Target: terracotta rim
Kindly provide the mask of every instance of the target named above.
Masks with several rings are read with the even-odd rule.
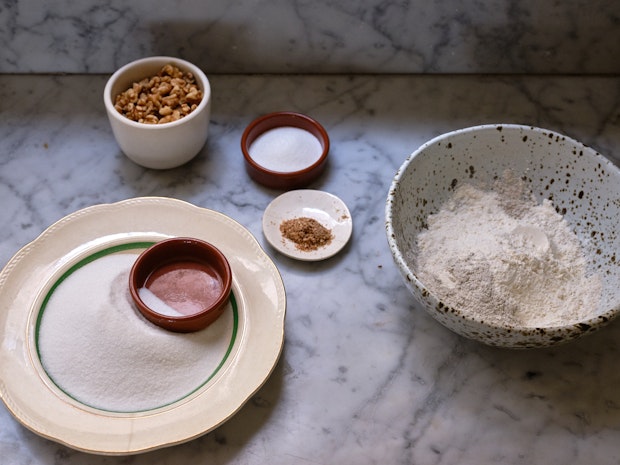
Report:
[[[295,112],[284,111],[265,114],[252,121],[243,132],[241,140],[241,149],[245,160],[248,173],[255,181],[270,187],[302,187],[318,177],[324,169],[330,147],[330,141],[327,132],[319,122],[309,116]],[[288,172],[273,171],[257,163],[249,154],[249,149],[252,143],[262,134],[267,131],[275,128],[288,126],[303,129],[309,132],[318,139],[323,149],[320,157],[315,163],[301,170]]]
[[[230,296],[232,285],[232,272],[228,261],[222,252],[212,244],[195,238],[180,237],[163,240],[143,251],[132,266],[129,277],[129,288],[131,296],[142,315],[154,324],[169,330],[181,332],[189,332],[203,329],[217,319],[223,311]],[[218,275],[222,282],[222,292],[212,304],[201,311],[190,315],[182,316],[163,315],[155,311],[145,304],[140,297],[138,291],[153,271],[164,265],[185,260],[189,260],[209,265]]]

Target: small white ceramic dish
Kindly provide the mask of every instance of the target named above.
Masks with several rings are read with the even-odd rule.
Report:
[[[181,166],[195,157],[205,144],[208,135],[211,101],[211,92],[209,80],[203,71],[195,65],[179,58],[163,56],[154,56],[137,60],[125,65],[112,74],[106,84],[103,96],[104,104],[112,130],[118,144],[127,157],[143,167],[155,169],[167,169]],[[114,107],[115,97],[130,87],[133,83],[157,74],[165,64],[171,64],[186,72],[191,72],[203,94],[202,101],[190,114],[176,121],[163,124],[147,124],[133,121],[119,113]]]
[[[75,212],[52,225],[35,240],[17,252],[0,274],[0,341],[0,397],[17,420],[37,434],[79,450],[97,454],[114,455],[134,454],[185,442],[214,429],[236,413],[269,377],[280,355],[283,343],[286,302],[285,290],[278,270],[249,231],[225,215],[177,200],[165,198],[137,198],[113,204],[98,205]],[[230,340],[220,348],[210,371],[195,389],[173,402],[145,410],[108,411],[92,407],[88,401],[79,401],[57,386],[42,366],[38,333],[49,296],[62,286],[66,278],[112,254],[138,254],[153,243],[174,236],[190,236],[213,243],[228,257],[233,274],[233,311],[235,316],[228,333],[221,337]],[[141,367],[152,371],[157,367]]]
[[[497,124],[466,128],[442,135],[424,144],[407,158],[396,174],[389,191],[386,206],[386,232],[390,250],[408,288],[429,314],[454,332],[490,345],[515,348],[530,348],[550,346],[573,340],[601,328],[617,316],[620,311],[620,269],[618,262],[620,251],[620,236],[617,232],[620,215],[620,169],[594,150],[570,138],[552,131],[528,126]],[[419,232],[427,228],[428,215],[437,212],[454,191],[455,186],[469,183],[488,189],[494,180],[501,179],[506,169],[524,181],[539,202],[548,198],[580,240],[587,257],[587,272],[600,275],[602,290],[600,301],[589,310],[589,316],[581,321],[568,321],[562,325],[541,327],[503,326],[495,325],[441,302],[416,275],[416,238]]]
[[[305,189],[286,192],[274,199],[265,210],[262,221],[265,238],[276,250],[289,257],[304,261],[317,261],[329,258],[337,254],[348,242],[352,233],[352,219],[349,210],[344,202],[335,195],[322,191]],[[283,221],[302,217],[312,218],[328,229],[332,230],[333,238],[328,245],[312,250],[306,251],[298,249],[294,242],[284,237],[280,230],[280,226]]]

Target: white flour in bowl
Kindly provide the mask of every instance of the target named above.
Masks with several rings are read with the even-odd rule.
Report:
[[[595,310],[600,299],[601,285],[597,276],[588,276],[586,272],[586,259],[578,238],[548,200],[538,204],[523,182],[507,172],[492,191],[480,189],[471,185],[461,185],[436,214],[429,215],[428,228],[417,235],[418,256],[416,270],[420,281],[446,305],[490,324],[535,327],[545,327],[580,321]]]

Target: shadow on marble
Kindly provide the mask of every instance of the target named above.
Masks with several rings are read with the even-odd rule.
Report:
[[[316,28],[321,15],[290,19],[295,32],[283,30],[276,36],[268,26],[270,19],[248,24],[242,17],[213,18],[208,14],[203,21],[157,21],[144,26],[150,38],[150,54],[180,56],[201,66],[206,73],[294,73],[321,74],[340,73],[379,74],[422,73],[547,74],[618,73],[618,64],[609,58],[620,55],[620,42],[615,39],[618,33],[613,23],[616,7],[608,5],[599,11],[593,8],[593,14],[580,16],[579,6],[561,6],[549,1],[522,4],[513,2],[490,4],[486,7],[464,3],[461,9],[443,11],[441,7],[415,5],[400,14],[427,14],[431,23],[420,23],[399,34],[378,18],[348,18],[353,23],[336,30]],[[353,28],[349,33],[364,43],[357,45],[346,37],[346,27]],[[399,23],[395,5],[393,22]]]
[[[249,442],[256,433],[261,430],[268,421],[274,410],[278,408],[280,398],[283,394],[285,379],[289,370],[286,358],[286,345],[285,345],[279,360],[270,376],[262,387],[248,401],[238,412],[222,425],[196,440],[190,447],[194,447],[211,449],[225,446],[226,455],[232,460],[236,451],[243,449],[244,445]]]
[[[606,428],[617,428],[620,424],[620,374],[617,368],[617,355],[620,345],[620,321],[616,321],[596,334],[554,348],[529,351],[499,349],[483,346],[475,347],[473,342],[467,342],[468,348],[488,364],[489,373],[485,384],[488,391],[488,400],[492,403],[496,401],[492,408],[503,411],[507,416],[522,419],[535,410],[542,409],[553,423],[558,427],[588,436]]]
[[[207,74],[214,72],[240,72],[245,69],[269,69],[283,59],[282,54],[272,54],[250,37],[247,27],[240,23],[236,25],[230,21],[206,21],[200,22],[188,22],[170,21],[151,23],[146,27],[150,35],[151,40],[150,49],[158,52],[155,54],[170,56],[181,56],[200,67]]]

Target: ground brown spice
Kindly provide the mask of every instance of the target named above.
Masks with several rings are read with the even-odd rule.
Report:
[[[333,239],[332,231],[322,225],[314,219],[306,217],[300,217],[283,221],[280,225],[280,230],[284,237],[292,241],[296,244],[296,248],[303,251],[312,251],[324,246],[330,244]]]

